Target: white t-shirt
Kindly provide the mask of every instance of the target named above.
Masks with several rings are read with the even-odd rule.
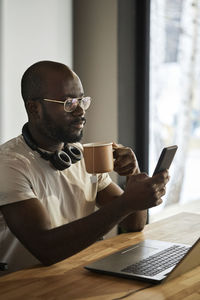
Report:
[[[60,171],[55,169],[50,162],[41,158],[40,154],[30,148],[25,142],[21,135],[0,146],[0,206],[32,198],[38,198],[41,202],[48,212],[51,222],[52,228],[65,224],[88,215],[94,212],[97,192],[102,190],[110,184],[111,180],[108,174],[98,174],[96,183],[91,183],[91,175],[86,172],[85,167],[84,159],[72,165],[67,169]],[[7,262],[10,272],[32,266],[40,262],[27,250],[23,246],[16,237],[12,234],[7,226],[3,216],[0,211],[0,262]],[[75,144],[82,150],[82,145],[78,143]],[[6,274],[0,271],[0,275]]]

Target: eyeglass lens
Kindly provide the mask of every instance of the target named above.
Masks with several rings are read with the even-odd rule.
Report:
[[[78,104],[80,105],[82,109],[87,110],[89,108],[91,101],[90,97],[85,97],[81,99],[75,99],[77,98],[71,99],[67,99],[64,104],[64,107],[65,111],[70,112],[72,112],[77,108]]]

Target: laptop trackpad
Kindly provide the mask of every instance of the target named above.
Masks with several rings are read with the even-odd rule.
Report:
[[[130,259],[132,264],[145,258],[155,253],[157,249],[158,250],[160,249],[158,248],[149,246],[141,245],[135,245],[121,252],[121,256],[124,263],[125,256],[128,260]]]
[[[134,245],[119,252],[113,254],[98,261],[94,263],[93,262],[93,267],[95,267],[101,270],[101,269],[108,270],[112,269],[114,271],[119,271],[126,266],[138,262],[138,261],[147,257],[152,254],[156,253],[159,249],[159,248],[151,246],[146,246],[142,243],[140,244]]]

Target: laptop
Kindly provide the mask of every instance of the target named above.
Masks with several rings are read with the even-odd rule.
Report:
[[[116,276],[129,278],[157,284],[164,282],[181,275],[190,270],[200,265],[200,238],[191,246],[184,244],[174,243],[155,240],[144,240],[144,241],[121,250],[89,264],[83,268],[88,270]]]

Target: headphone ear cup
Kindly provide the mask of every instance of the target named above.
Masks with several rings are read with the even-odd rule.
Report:
[[[81,160],[82,158],[82,154],[81,150],[77,147],[70,145],[69,145],[65,147],[63,151],[65,151],[65,153],[69,156],[70,156],[72,163],[72,164],[77,162]]]
[[[68,154],[63,151],[56,151],[51,155],[50,159],[49,159],[53,166],[57,169],[61,171],[65,169],[70,167],[72,162],[71,159]]]

